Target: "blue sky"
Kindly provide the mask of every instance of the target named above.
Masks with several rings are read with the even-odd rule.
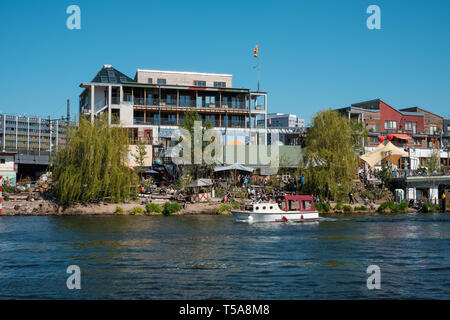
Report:
[[[243,1],[131,1],[77,1],[13,1],[1,0],[0,5],[0,110],[4,113],[57,118],[65,115],[66,98],[71,100],[73,113],[78,110],[79,84],[92,79],[103,64],[110,64],[133,78],[137,68],[226,73],[232,73],[234,86],[256,89],[257,78],[252,51],[255,44],[259,43],[261,66],[261,89],[269,93],[269,112],[294,113],[308,120],[320,109],[344,107],[356,102],[378,98],[397,108],[419,106],[450,118],[450,1]],[[81,30],[67,30],[66,25],[66,7],[76,3],[81,9]],[[369,30],[366,26],[366,7],[376,3],[381,9],[381,30]]]

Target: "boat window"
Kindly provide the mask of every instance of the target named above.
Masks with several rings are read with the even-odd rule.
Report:
[[[299,200],[290,200],[288,201],[289,203],[289,210],[291,211],[300,210],[300,205]]]
[[[255,210],[258,210],[260,208],[257,206],[256,205]]]
[[[273,206],[270,206],[270,209],[273,209]]]
[[[286,211],[286,203],[287,202],[283,201],[281,203],[281,210]]]
[[[261,209],[265,210],[267,208],[265,206]]]
[[[303,210],[312,210],[312,201],[310,200],[302,200],[302,206]]]

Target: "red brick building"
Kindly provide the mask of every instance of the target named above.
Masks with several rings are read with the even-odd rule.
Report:
[[[372,100],[353,104],[349,107],[338,109],[343,115],[349,118],[364,122],[368,135],[365,146],[366,151],[370,151],[379,144],[378,138],[380,135],[385,136],[388,134],[393,134],[393,143],[399,147],[403,148],[409,152],[411,156],[407,159],[401,159],[399,163],[400,168],[408,167],[413,169],[426,165],[426,160],[430,157],[433,150],[439,149],[441,145],[440,141],[441,133],[444,128],[444,122],[442,117],[433,113],[418,107],[406,108],[398,110],[380,99]],[[441,150],[441,158],[445,158],[449,155]]]

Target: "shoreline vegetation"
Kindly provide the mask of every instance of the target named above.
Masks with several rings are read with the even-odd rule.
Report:
[[[143,204],[142,199],[134,200],[124,203],[114,203],[104,202],[96,203],[71,205],[64,208],[51,200],[33,200],[15,197],[15,199],[10,199],[3,202],[3,216],[48,216],[52,215],[63,216],[116,215],[155,216],[206,215],[231,215],[230,209],[236,209],[241,205],[237,201],[233,201],[229,204],[223,204],[220,198],[214,198],[208,202],[187,203],[184,209],[179,203],[166,199],[154,199],[151,203]],[[409,208],[405,202],[399,204],[389,201],[380,204],[376,204],[369,207],[357,204],[352,205],[339,203],[331,203],[328,205],[325,203],[315,203],[317,209],[322,217],[336,215],[343,216],[353,214],[367,214],[371,215],[382,214],[398,214],[413,213],[417,212],[426,213],[442,212],[442,208],[436,205],[432,206],[425,204],[425,209],[420,210]],[[445,212],[450,212],[450,207],[448,206]]]
[[[394,199],[402,200],[393,193],[394,188],[390,184],[393,169],[392,164],[382,161],[382,170],[378,172],[362,170],[356,152],[364,150],[361,141],[368,135],[360,123],[355,123],[328,109],[316,114],[307,137],[304,155],[296,166],[278,168],[276,175],[270,177],[245,173],[216,177],[213,182],[213,165],[204,163],[177,167],[178,175],[156,180],[145,175],[146,171],[144,164],[146,153],[145,145],[139,140],[137,146],[138,153],[134,155],[136,166],[129,167],[129,141],[126,132],[118,127],[111,127],[103,116],[92,124],[88,119],[81,118],[78,126],[70,128],[67,134],[67,144],[53,156],[45,180],[36,184],[26,183],[27,187],[18,187],[4,186],[4,215],[191,215],[199,214],[230,215],[231,209],[238,209],[245,204],[272,201],[282,194],[308,194],[314,196],[316,208],[322,216],[352,214],[397,214],[413,212],[435,212],[450,211],[450,203],[445,210],[438,205],[420,201],[394,203]],[[183,127],[194,137],[194,123],[200,119],[197,112],[187,112]],[[194,193],[210,192],[214,188],[216,197],[206,202],[196,202],[192,200]],[[190,189],[190,182],[209,176],[211,183],[205,188]],[[200,141],[203,152],[210,146],[206,141]],[[197,140],[192,138],[191,144],[196,145]],[[208,121],[204,129],[212,126]],[[192,148],[190,158],[195,159]],[[352,205],[344,203],[347,198]],[[429,168],[435,168],[430,163]]]

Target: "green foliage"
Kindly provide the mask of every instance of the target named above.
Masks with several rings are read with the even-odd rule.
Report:
[[[354,210],[357,211],[367,211],[368,209],[366,206],[362,205],[363,206],[355,207]]]
[[[382,199],[387,196],[387,194],[386,190],[378,188],[376,188],[372,190],[361,190],[359,193],[360,197],[363,199],[367,197],[369,200],[374,201]]]
[[[186,188],[188,179],[184,177],[179,177],[177,180],[175,186],[174,184],[174,189],[177,190],[184,190]]]
[[[337,202],[334,208],[334,210],[343,210],[343,204],[341,202]]]
[[[142,175],[143,169],[144,164],[146,155],[147,155],[146,146],[141,140],[142,139],[138,139],[138,141],[136,145],[136,152],[133,156],[135,160],[135,161],[138,166],[137,170],[140,175]]]
[[[131,213],[134,215],[134,214],[143,213],[144,211],[142,207],[135,207],[133,208]]]
[[[439,212],[441,211],[441,207],[439,205],[428,203],[423,203],[421,208],[420,211],[426,213],[432,213]]]
[[[352,207],[348,205],[344,205],[343,208],[344,212],[349,213],[347,212],[352,212],[353,210],[353,208]]]
[[[117,206],[115,210],[116,213],[120,213],[124,211],[122,207],[121,206]]]
[[[11,185],[4,185],[2,189],[4,191],[2,192],[9,193],[18,193],[21,191],[15,187]]]
[[[181,210],[181,207],[179,203],[175,202],[166,202],[164,205],[163,213],[166,215],[169,215],[173,213],[177,212]]]
[[[265,190],[266,190],[266,194],[271,194],[273,191],[273,187],[271,186],[267,186]]]
[[[349,120],[342,116],[337,111],[329,110],[318,112],[312,120],[312,125],[308,133],[305,161],[307,167],[304,171],[305,175],[305,183],[304,187],[308,193],[318,195],[324,198],[330,198],[336,200],[342,199],[348,194],[352,187],[352,181],[355,179],[357,166],[356,155],[352,142],[357,140],[358,132],[355,132],[353,127]]]
[[[331,207],[328,203],[324,202],[317,202],[319,203],[315,203],[315,208],[320,212],[324,212],[329,213],[327,212],[331,211]]]
[[[202,164],[197,164],[195,160],[196,159],[195,154],[196,149],[193,147],[196,145],[202,145],[202,157],[205,149],[213,140],[208,141],[204,141],[205,131],[213,128],[211,121],[209,119],[202,124],[202,134],[197,137],[194,133],[195,125],[195,121],[201,121],[201,117],[196,110],[190,110],[184,113],[184,120],[180,127],[186,130],[190,133],[191,141],[191,150],[190,161],[191,165],[185,169],[189,170],[194,179],[198,179],[200,176],[204,176],[213,165],[214,164],[206,165],[202,160]],[[214,151],[212,151],[212,156],[214,156]],[[182,156],[182,152],[180,152],[180,156]]]
[[[217,213],[222,214],[224,212],[229,212],[231,210],[231,206],[225,204],[221,204],[218,209],[217,212]]]
[[[216,188],[215,189],[215,197],[219,198],[223,198],[225,196],[226,192],[225,188],[221,186],[220,186]]]
[[[392,213],[403,213],[407,212],[408,208],[408,204],[405,202],[399,203],[401,204],[396,204],[395,202],[391,201],[386,201],[388,202],[384,202],[379,206],[378,211],[378,212],[382,213],[386,213],[390,211]]]
[[[163,207],[161,205],[152,203],[147,203],[145,206],[146,212],[149,213],[153,213],[151,212],[158,213],[162,213],[163,211]]]
[[[447,210],[450,210],[450,204],[449,202],[446,206]]]
[[[233,209],[240,209],[240,205],[237,201],[233,200],[234,201],[230,201],[232,202],[230,203]]]
[[[78,127],[69,129],[67,133],[68,142],[64,148],[60,148],[54,159],[51,167],[53,183],[53,189],[58,203],[63,205],[101,201],[109,199],[113,202],[128,201],[132,192],[132,185],[136,177],[125,164],[128,153],[128,140],[125,132],[122,128],[108,126],[107,118],[103,117],[92,124],[88,120],[81,118]]]
[[[428,174],[430,175],[435,171],[439,171],[440,169],[440,154],[439,150],[435,149],[432,152],[431,156],[428,158],[427,162]]]

